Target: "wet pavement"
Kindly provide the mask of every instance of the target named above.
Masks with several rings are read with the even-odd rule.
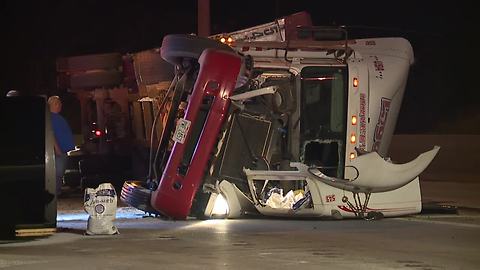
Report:
[[[119,235],[99,236],[84,236],[86,220],[64,220],[59,222],[59,232],[47,238],[0,245],[0,267],[10,269],[128,269],[290,269],[295,266],[304,269],[410,269],[478,269],[480,259],[477,255],[480,248],[480,215],[475,214],[417,216],[385,219],[377,221],[353,220],[295,220],[273,219],[209,220],[166,221],[133,213],[130,217],[117,219],[116,224],[120,231]]]
[[[397,155],[397,160],[409,161],[432,144],[443,146],[438,157],[421,177],[420,181],[424,210],[422,214],[373,221],[359,220],[296,220],[260,218],[227,220],[200,220],[170,221],[146,216],[142,212],[127,206],[119,200],[115,223],[120,233],[116,235],[85,235],[88,216],[83,207],[83,193],[66,189],[66,197],[58,200],[57,232],[47,237],[31,239],[26,238],[13,241],[0,241],[0,269],[20,269],[24,270],[51,269],[116,269],[263,269],[409,269],[413,270],[462,269],[480,269],[480,179],[474,163],[479,145],[471,146],[469,142],[480,141],[480,136],[398,136],[393,142],[392,153]]]
[[[142,212],[118,202],[116,225],[119,229],[119,235],[85,235],[88,216],[83,209],[83,195],[76,191],[58,201],[57,232],[49,237],[0,242],[0,268],[11,269],[169,269],[289,269],[296,267],[303,269],[476,269],[480,264],[480,210],[477,206],[479,185],[472,183],[462,185],[452,182],[421,181],[424,202],[459,207],[452,211],[440,211],[398,218],[387,218],[375,221],[355,220],[297,220],[260,218],[229,220],[201,220],[169,221],[147,216]]]

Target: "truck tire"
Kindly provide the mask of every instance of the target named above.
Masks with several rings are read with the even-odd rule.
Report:
[[[120,198],[124,203],[147,213],[152,214],[158,216],[161,214],[151,206],[150,201],[152,190],[148,189],[145,182],[141,181],[125,181],[122,188]]]
[[[122,65],[123,62],[121,53],[106,53],[104,54],[98,54],[78,56],[68,57],[61,58],[57,59],[56,66],[58,72],[77,72],[82,71],[103,69],[107,70],[114,69],[119,69]]]
[[[174,66],[164,60],[161,56],[159,51],[150,50],[139,52],[134,54],[133,58],[135,74],[138,83],[146,85],[156,84],[162,82],[167,81],[171,81],[174,76]]]
[[[189,58],[198,59],[204,50],[210,48],[221,50],[229,51],[233,51],[233,49],[227,45],[215,40],[203,37],[193,36],[195,35],[176,34],[172,34],[164,37],[162,42],[161,51],[161,55],[163,59],[170,63],[174,65],[181,65],[183,58]]]
[[[63,181],[65,185],[71,188],[79,188],[81,185],[81,175],[79,171],[71,170],[66,170],[64,175],[63,177]]]
[[[123,80],[122,73],[118,71],[114,70],[106,71],[108,70],[97,70],[99,71],[94,71],[82,73],[77,73],[68,75],[65,87],[74,90],[88,90],[98,88],[110,88],[118,86],[122,84]]]

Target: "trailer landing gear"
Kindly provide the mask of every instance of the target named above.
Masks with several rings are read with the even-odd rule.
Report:
[[[367,207],[371,194],[372,193],[365,193],[365,198],[362,204],[362,201],[359,194],[360,193],[352,192],[354,199],[354,201],[355,205],[350,202],[347,196],[343,196],[342,198],[342,202],[346,203],[351,211],[355,214],[355,216],[362,218],[366,220],[378,220],[383,218],[384,217],[383,213],[382,213],[378,211],[368,211],[368,207]]]

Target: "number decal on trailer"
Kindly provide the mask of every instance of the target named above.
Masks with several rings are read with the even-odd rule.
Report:
[[[326,195],[326,202],[334,202],[335,200],[335,195],[333,194],[329,195]]]

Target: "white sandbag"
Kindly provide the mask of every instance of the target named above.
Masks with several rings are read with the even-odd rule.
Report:
[[[96,189],[88,188],[85,190],[84,205],[85,210],[89,215],[86,234],[91,235],[101,234],[105,235],[118,234],[118,230],[116,226],[114,226],[113,222],[116,217],[117,203],[117,197],[115,189],[111,183],[101,183]]]

